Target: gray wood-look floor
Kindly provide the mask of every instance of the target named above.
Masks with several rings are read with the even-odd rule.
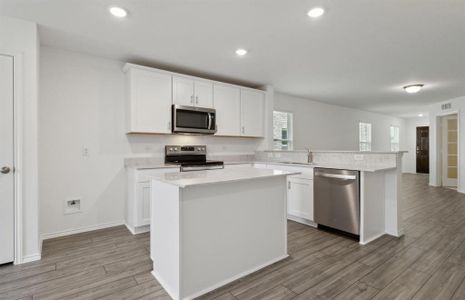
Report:
[[[356,242],[337,235],[321,231],[293,222],[288,222],[289,258],[250,275],[200,298],[205,299],[435,299],[465,299],[465,196],[452,190],[428,187],[426,175],[403,175],[403,189],[405,224],[405,236],[399,239],[385,236],[366,246],[361,246]],[[123,226],[44,241],[42,261],[17,266],[9,265],[0,267],[0,299],[169,299],[167,294],[150,274],[152,266],[149,256],[149,234],[133,236]]]

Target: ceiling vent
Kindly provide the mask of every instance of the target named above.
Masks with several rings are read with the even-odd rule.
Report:
[[[441,109],[444,110],[446,110],[451,109],[451,105],[452,107],[451,103],[445,103],[441,105]]]

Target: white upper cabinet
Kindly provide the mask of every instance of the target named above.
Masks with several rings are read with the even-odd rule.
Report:
[[[195,101],[195,105],[200,107],[213,108],[213,83],[208,81],[196,80],[195,79],[194,85]]]
[[[173,104],[181,105],[194,106],[213,108],[213,86],[212,82],[208,81],[199,80],[195,80],[191,78],[179,76],[173,76]]]
[[[185,77],[173,76],[173,104],[190,106],[194,106],[194,80]]]
[[[215,83],[213,91],[214,101],[214,108],[216,109],[217,135],[232,136],[238,136],[241,134],[240,131],[241,126],[240,121],[241,120],[240,105],[241,100],[240,95],[240,88],[234,86],[219,84]]]
[[[265,92],[248,88],[170,72],[127,63],[123,69],[126,74],[127,92],[128,133],[148,133],[171,134],[171,108],[172,104],[216,109],[216,117],[217,131],[216,135],[225,136],[264,137]]]
[[[241,107],[241,136],[258,137],[264,137],[264,118],[265,102],[264,93],[259,91],[252,90],[246,89],[241,89],[241,95],[240,99]]]
[[[170,73],[158,72],[135,67],[130,65],[125,68],[127,87],[127,113],[128,133],[171,133],[171,114],[172,92],[172,77]]]

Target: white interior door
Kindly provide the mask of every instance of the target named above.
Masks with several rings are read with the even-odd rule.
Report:
[[[446,116],[442,118],[442,162],[443,166],[442,168],[443,186],[452,187],[457,187],[458,167],[458,124],[457,115],[452,115],[450,116]]]
[[[13,133],[13,57],[0,54],[0,145],[0,217],[0,264],[11,262],[14,260],[14,188],[13,165],[14,160]]]

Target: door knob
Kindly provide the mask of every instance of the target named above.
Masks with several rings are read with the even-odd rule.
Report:
[[[0,172],[3,174],[7,174],[11,171],[9,167],[5,166],[1,168]]]

